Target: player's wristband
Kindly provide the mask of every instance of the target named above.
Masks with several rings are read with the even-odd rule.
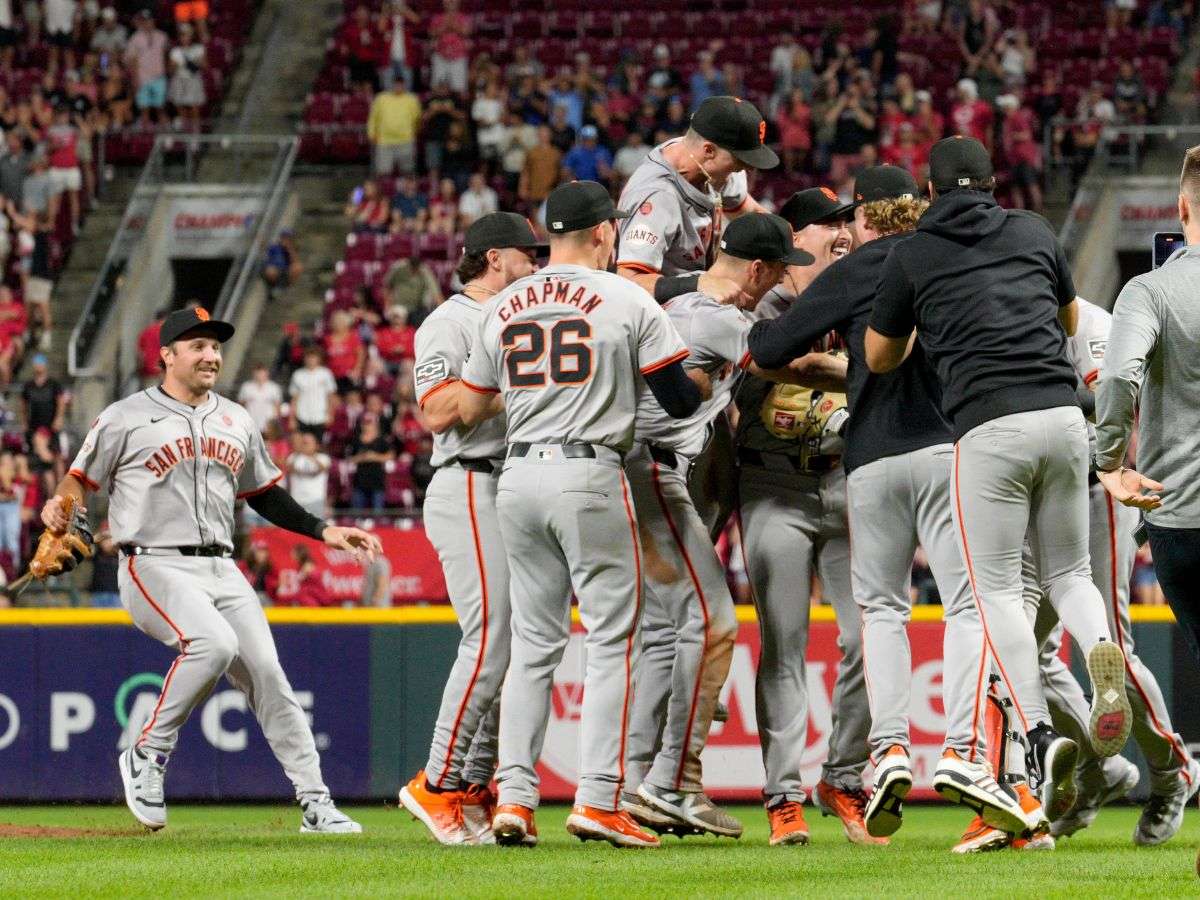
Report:
[[[692,274],[660,277],[654,287],[654,297],[657,302],[662,303],[681,295],[697,291],[700,273],[690,273]]]

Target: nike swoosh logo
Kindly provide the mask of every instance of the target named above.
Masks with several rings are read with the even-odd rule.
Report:
[[[131,775],[134,779],[138,777],[144,769],[139,769],[135,767],[134,762],[137,756],[135,753],[130,753],[129,760],[129,766]]]
[[[313,813],[305,815],[305,820],[307,824],[311,827],[316,827],[319,820],[317,814]]]
[[[157,418],[151,418],[150,421],[151,424],[156,424],[168,417],[164,415]]]

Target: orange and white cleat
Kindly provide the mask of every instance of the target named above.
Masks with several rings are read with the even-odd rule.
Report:
[[[1041,804],[1026,783],[1020,782],[1015,785],[1015,790],[1022,808],[1028,819],[1038,823],[1033,828],[1014,838],[1011,843],[1012,849],[1027,850],[1054,850],[1056,845],[1055,840],[1050,831],[1050,826],[1041,808]]]
[[[496,843],[505,846],[521,846],[532,847],[537,845],[538,838],[533,809],[518,804],[502,804],[497,806],[492,821],[492,831]]]
[[[1009,846],[1012,842],[1012,835],[988,825],[977,815],[970,823],[959,842],[951,849],[954,854],[964,854],[986,852],[1003,849]]]
[[[802,804],[796,801],[786,800],[766,809],[771,830],[769,842],[771,846],[788,845],[807,845],[811,836],[804,817]]]
[[[583,841],[596,840],[604,840],[615,846],[623,848],[656,848],[661,845],[658,837],[642,829],[634,819],[624,810],[609,811],[594,807],[576,804],[567,819],[566,826],[568,832]]]
[[[400,792],[399,799],[402,806],[416,819],[424,824],[439,843],[446,845],[461,845],[473,842],[463,820],[463,793],[459,791],[434,792],[429,790],[424,771],[420,771]]]
[[[835,816],[841,820],[847,838],[850,842],[863,845],[886,845],[890,843],[888,837],[875,837],[869,834],[864,818],[867,801],[866,793],[862,790],[846,791],[821,780],[818,784],[814,795],[816,804],[823,816]]]
[[[887,837],[893,834],[900,828],[902,821],[903,803],[912,787],[913,776],[907,750],[902,745],[892,745],[885,754],[876,768],[873,791],[864,814],[865,823],[868,833],[876,837]]]
[[[487,786],[473,784],[464,789],[462,803],[462,814],[464,825],[472,843],[484,845],[496,843],[492,828],[492,821],[496,804],[496,797]]]

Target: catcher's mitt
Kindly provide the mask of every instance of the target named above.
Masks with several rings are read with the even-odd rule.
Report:
[[[35,578],[43,579],[73,570],[80,560],[92,557],[94,553],[94,543],[85,508],[76,506],[74,498],[69,496],[64,499],[63,509],[71,521],[65,531],[56,534],[48,529],[41,536],[34,556],[29,565],[29,571]]]

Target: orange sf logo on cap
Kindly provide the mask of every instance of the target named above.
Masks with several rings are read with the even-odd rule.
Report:
[[[759,127],[759,140],[762,144],[765,140],[766,130],[766,124],[765,120],[760,120]]]
[[[832,190],[825,186],[819,187],[823,195],[827,197],[828,199],[836,202],[838,198],[837,194]]]
[[[195,310],[196,317],[201,321],[210,321],[210,316],[207,310],[202,307],[197,307]]]

